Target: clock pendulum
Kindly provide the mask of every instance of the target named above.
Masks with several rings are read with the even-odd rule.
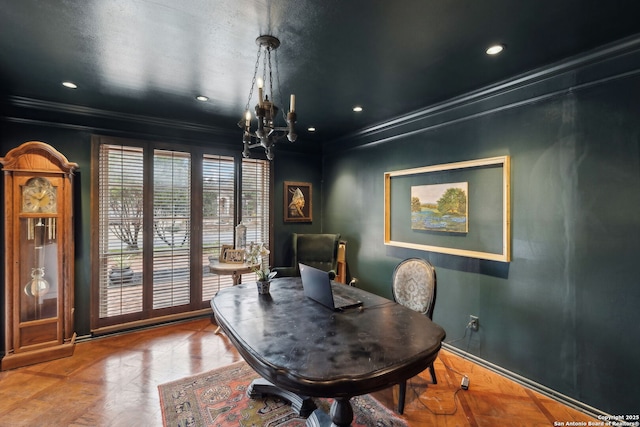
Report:
[[[34,243],[34,255],[35,265],[31,270],[31,275],[32,279],[25,285],[24,290],[26,295],[34,298],[36,313],[36,319],[40,319],[42,298],[46,295],[50,288],[48,281],[44,278],[45,272],[45,267],[44,263],[45,255],[45,237],[46,229],[49,228],[49,234],[52,227],[46,227],[43,218],[38,218],[37,222],[30,233],[33,237]]]

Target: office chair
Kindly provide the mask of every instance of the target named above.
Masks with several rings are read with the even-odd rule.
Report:
[[[302,263],[328,272],[332,281],[336,276],[338,247],[340,234],[304,234],[292,233],[291,251],[292,265],[284,267],[276,267],[271,270],[278,272],[277,277],[283,277],[300,276],[298,263]]]
[[[398,264],[394,270],[392,278],[392,289],[394,300],[398,303],[413,310],[421,313],[432,319],[436,296],[437,281],[434,267],[428,261],[418,258],[409,258]],[[399,384],[398,414],[402,414],[404,409],[406,390],[406,379]],[[430,372],[433,384],[437,384],[435,370],[432,362],[429,367]]]

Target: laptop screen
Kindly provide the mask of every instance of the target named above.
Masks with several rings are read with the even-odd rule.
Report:
[[[299,267],[305,296],[314,300],[334,311],[343,311],[344,309],[362,306],[362,302],[346,296],[339,296],[333,294],[331,281],[327,272],[299,263]]]
[[[303,286],[304,295],[332,309],[334,308],[333,295],[331,291],[331,284],[328,273],[310,266],[300,263],[299,268],[301,274],[301,278]]]

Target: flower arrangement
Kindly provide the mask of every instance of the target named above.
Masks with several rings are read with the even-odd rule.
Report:
[[[270,271],[269,267],[264,268],[258,267],[254,270],[257,275],[259,281],[269,281],[277,275],[277,271]]]
[[[251,242],[248,249],[245,250],[246,254],[246,262],[251,265],[256,265],[252,269],[258,277],[258,281],[268,281],[276,276],[277,272],[271,271],[269,267],[264,265],[264,257],[268,255],[271,252],[265,247],[263,243],[257,243]]]

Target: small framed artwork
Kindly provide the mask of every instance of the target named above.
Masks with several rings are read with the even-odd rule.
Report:
[[[231,263],[240,264],[244,262],[244,257],[245,251],[241,249],[228,249],[225,251],[224,262],[229,263]]]
[[[311,183],[301,182],[296,182],[284,181],[284,222],[312,222],[312,187]]]
[[[233,249],[233,245],[224,245],[224,243],[221,247],[219,259],[219,262],[226,262],[225,259],[226,250]]]

